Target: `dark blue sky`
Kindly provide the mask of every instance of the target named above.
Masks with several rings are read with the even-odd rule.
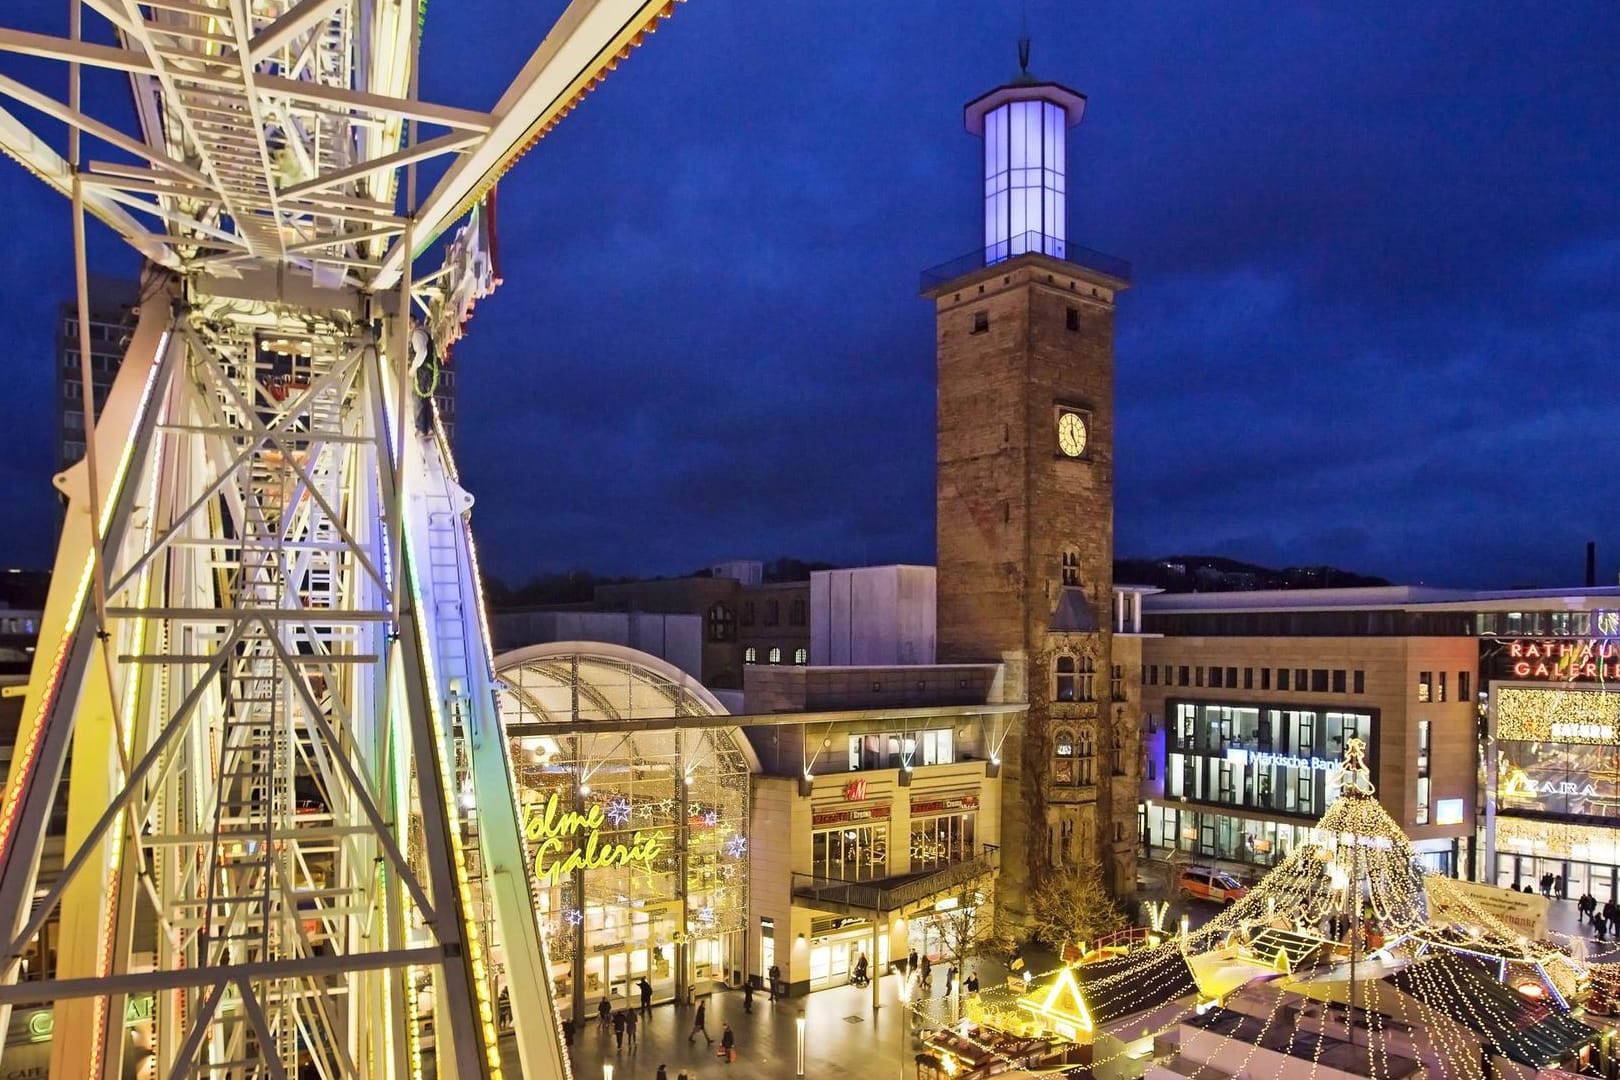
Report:
[[[1276,565],[1327,562],[1408,582],[1579,584],[1585,540],[1598,539],[1604,580],[1620,566],[1620,389],[1620,8],[1613,4],[1090,4],[1029,0],[1034,72],[1088,93],[1086,121],[1070,135],[1070,237],[1134,261],[1137,284],[1121,301],[1117,326],[1117,550],[1122,556],[1205,551]],[[1014,74],[1019,0],[883,3],[866,0],[692,0],[512,172],[500,191],[504,288],[481,306],[459,353],[462,472],[478,499],[474,522],[491,569],[507,578],[579,566],[609,573],[679,573],[716,558],[791,555],[837,563],[933,559],[933,335],[930,305],[916,297],[917,272],[980,244],[977,143],[961,129],[961,104]],[[14,165],[0,162],[10,235],[0,249],[0,330],[9,342],[14,391],[0,461],[9,520],[0,534],[0,564],[47,564],[53,306],[72,288],[68,205]],[[488,109],[563,5],[556,1],[437,0],[429,6],[422,93],[445,103]],[[0,22],[42,28],[61,15],[58,0],[12,0]],[[133,260],[100,243],[97,269],[132,273]],[[38,71],[0,56],[0,72]]]

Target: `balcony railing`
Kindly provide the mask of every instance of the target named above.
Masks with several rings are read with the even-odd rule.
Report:
[[[835,879],[800,873],[793,874],[793,890],[795,897],[831,907],[885,913],[902,909],[935,894],[994,872],[996,868],[996,848],[986,845],[984,850],[972,858],[919,874],[864,882]]]
[[[1041,254],[1129,283],[1132,278],[1132,268],[1128,261],[1094,250],[1069,243],[1063,239],[1032,231],[1018,235],[992,245],[975,250],[922,272],[919,289],[924,292],[981,268],[993,265],[1027,253]]]

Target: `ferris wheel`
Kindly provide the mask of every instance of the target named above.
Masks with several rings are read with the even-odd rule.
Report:
[[[421,100],[416,65],[427,0],[72,0],[66,37],[0,28],[0,150],[72,201],[82,344],[88,343],[85,222],[93,216],[146,258],[137,326],[104,404],[85,387],[87,458],[57,478],[69,506],[0,815],[0,1041],[12,1010],[48,1003],[52,1077],[261,1077],[499,1077],[507,1032],[524,1076],[567,1076],[494,691],[468,508],[431,401],[417,394],[417,368],[442,362],[476,301],[497,285],[491,198],[496,181],[673,12],[667,0],[573,0],[489,112]],[[7,53],[59,61],[70,75],[66,100],[4,74]],[[135,105],[85,100],[83,74],[93,69],[126,75]],[[414,260],[469,213],[442,265],[422,273]],[[431,190],[417,191],[417,165],[448,159]],[[65,146],[36,133],[65,126]]]

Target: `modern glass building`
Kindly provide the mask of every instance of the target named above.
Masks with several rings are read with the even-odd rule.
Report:
[[[673,999],[695,983],[728,979],[743,970],[742,935],[748,907],[748,812],[750,773],[759,769],[751,749],[736,729],[710,721],[727,711],[695,678],[645,653],[615,645],[564,643],[525,648],[497,659],[500,707],[523,807],[531,875],[550,956],[555,997],[563,1011],[581,1017],[606,996],[616,1008],[636,1000],[638,980],[649,979],[657,1000]]]

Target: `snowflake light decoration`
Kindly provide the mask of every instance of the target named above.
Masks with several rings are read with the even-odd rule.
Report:
[[[705,905],[697,913],[699,921],[706,923],[713,923],[715,920],[715,912],[713,906]]]
[[[606,804],[605,813],[610,823],[616,827],[622,827],[627,824],[630,819],[632,811],[630,801],[625,796],[615,796]]]
[[[705,826],[710,827],[716,826],[718,822],[718,813],[711,809],[704,814],[703,818]]]
[[[726,854],[733,858],[741,858],[745,855],[747,847],[747,838],[741,835],[734,835],[725,842]]]
[[[565,910],[564,915],[567,922],[572,926],[579,926],[583,924],[584,918],[584,914],[582,910],[575,908],[570,908]]]

